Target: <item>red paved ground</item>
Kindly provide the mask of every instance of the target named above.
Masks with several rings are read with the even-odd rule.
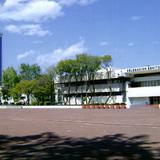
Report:
[[[137,109],[132,109],[116,110],[112,109],[108,110],[102,109],[62,109],[64,110],[52,109],[4,109],[0,110],[0,159],[69,159],[67,160],[73,159],[77,160],[84,159],[107,159],[111,160],[126,159],[160,159],[160,109],[135,108]]]

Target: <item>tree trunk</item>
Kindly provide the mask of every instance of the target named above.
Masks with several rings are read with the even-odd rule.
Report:
[[[29,105],[30,99],[30,94],[27,94],[27,105]]]

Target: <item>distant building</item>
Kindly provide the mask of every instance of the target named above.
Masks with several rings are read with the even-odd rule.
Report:
[[[71,80],[69,77],[61,77],[57,82],[57,101],[63,104],[69,104],[73,105],[78,104],[85,104],[86,97],[89,97],[88,101],[92,104],[101,104],[106,102],[110,104],[121,103],[125,103],[129,107],[135,106],[139,106],[151,104],[160,104],[160,64],[155,66],[150,66],[133,68],[121,69],[110,68],[109,71],[105,69],[102,69],[97,72],[93,79],[90,79],[84,75],[83,77],[76,79],[73,76]]]

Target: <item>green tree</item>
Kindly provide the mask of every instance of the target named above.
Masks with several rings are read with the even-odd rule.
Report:
[[[1,90],[1,95],[2,93],[3,101],[4,99],[6,103],[7,102],[10,96],[10,90],[7,88],[9,87],[3,86]]]
[[[19,91],[19,87],[16,86],[14,87],[10,90],[10,94],[13,98],[15,103],[17,103],[21,100],[21,96],[22,94],[20,90]]]
[[[7,69],[3,71],[3,85],[9,87],[7,88],[11,88],[15,86],[19,81],[19,80],[16,70],[12,67],[8,67]]]
[[[106,71],[107,83],[106,83],[109,90],[109,94],[105,102],[106,105],[111,97],[112,99],[112,78],[111,73],[112,73],[111,69],[111,65],[112,57],[110,56],[102,56],[101,59],[101,64],[103,68],[105,68]]]
[[[21,97],[18,97],[22,95],[22,94],[26,94],[27,96],[27,104],[28,106],[30,102],[30,98],[33,93],[34,90],[36,86],[37,81],[35,80],[24,80],[20,81],[14,88],[13,87],[11,93],[13,96],[14,97],[17,99]]]
[[[55,86],[54,84],[55,72],[54,68],[49,68],[46,74],[41,75],[37,81],[36,86],[34,90],[34,95],[37,100],[38,104],[46,104],[44,103],[51,104],[55,104]]]
[[[47,74],[48,79],[48,83],[50,90],[49,94],[50,92],[50,100],[51,104],[55,104],[55,80],[57,76],[56,71],[56,70],[55,66],[50,66],[52,67],[49,67],[46,74]]]
[[[7,101],[8,99],[9,96],[10,98],[10,91],[14,86],[15,88],[15,85],[19,82],[19,78],[16,71],[13,67],[9,67],[3,71],[3,74],[2,85],[3,83],[2,88],[2,94],[3,98]]]
[[[85,53],[83,54],[79,54],[75,57],[77,58],[72,60],[71,59],[65,60],[60,61],[57,66],[57,73],[59,76],[60,83],[64,99],[63,100],[65,104],[69,102],[70,105],[70,98],[71,86],[73,81],[73,77],[76,82],[78,82],[78,78],[81,82],[84,82],[81,85],[81,93],[85,92],[86,96],[84,97],[81,96],[81,101],[83,102],[84,98],[85,99],[85,103],[90,103],[91,99],[92,99],[95,92],[95,87],[94,82],[95,76],[97,72],[101,67],[102,64],[106,64],[110,63],[112,59],[111,56],[107,55],[103,56],[93,56]],[[76,85],[75,88],[76,96],[78,95],[78,85]],[[68,88],[67,92],[68,96],[64,95],[64,91]],[[68,83],[67,87],[65,87],[65,84],[66,78]],[[91,92],[90,97],[88,93],[88,92],[90,91]],[[76,102],[76,97],[75,99]],[[66,99],[67,101],[64,100]],[[92,84],[91,82],[92,80]],[[85,91],[84,90],[85,87]]]
[[[100,57],[96,56],[94,56],[86,54],[78,54],[76,58],[78,63],[81,68],[81,74],[82,78],[80,78],[85,80],[85,93],[86,95],[84,99],[82,96],[82,103],[84,100],[86,104],[90,103],[91,100],[95,92],[95,87],[93,81],[94,83],[95,74],[98,69],[100,69],[100,63],[101,65]],[[89,89],[92,94],[88,95]],[[84,90],[82,87],[82,91]],[[91,82],[92,80],[92,84]]]
[[[24,64],[24,63],[20,65],[20,69],[19,72],[20,76],[20,80],[32,80],[36,79],[41,75],[41,71],[40,66],[39,66],[36,64],[31,65],[27,64]]]
[[[56,70],[58,75],[59,75],[59,78],[62,91],[61,93],[65,93],[64,92],[64,91],[66,88],[68,96],[64,96],[64,94],[63,94],[63,98],[64,104],[70,103],[68,104],[70,104],[71,97],[68,95],[70,95],[71,87],[71,81],[74,75],[75,70],[76,68],[75,66],[76,62],[75,60],[67,59],[68,60],[63,60],[58,63],[57,66]],[[68,85],[68,87],[65,87],[64,84],[64,83],[67,79]]]

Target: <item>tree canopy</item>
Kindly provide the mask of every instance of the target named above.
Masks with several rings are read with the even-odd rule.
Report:
[[[3,78],[2,82],[3,80],[3,85],[9,88],[13,87],[19,82],[19,78],[16,71],[13,67],[8,67],[7,69],[3,71]]]
[[[20,75],[20,80],[32,80],[36,79],[40,76],[41,72],[40,66],[39,66],[36,64],[31,65],[27,64],[24,64],[24,63],[20,65],[19,73]]]
[[[112,59],[110,55],[98,56],[89,55],[85,53],[81,54],[76,55],[76,59],[69,59],[60,61],[57,65],[57,73],[60,75],[68,75],[84,73],[84,74],[89,72],[91,73],[95,72],[100,69],[102,63],[103,64],[109,64],[112,60]]]

